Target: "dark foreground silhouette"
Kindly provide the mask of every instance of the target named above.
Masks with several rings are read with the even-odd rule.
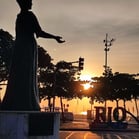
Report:
[[[34,35],[35,33],[36,37],[41,37],[45,38],[54,39],[59,43],[63,43],[62,37],[53,35],[45,32],[42,30],[36,17],[30,10],[32,6],[32,0],[16,0],[19,5],[21,9],[20,13],[17,15],[16,26],[16,37],[12,59],[12,61],[9,78],[7,88],[2,104],[1,109],[3,110],[30,111],[38,111],[40,110],[38,93],[37,80],[37,53],[38,55],[37,48],[37,44]]]

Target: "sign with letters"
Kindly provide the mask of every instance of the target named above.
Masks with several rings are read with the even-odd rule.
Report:
[[[122,107],[117,107],[113,109],[112,107],[104,108],[106,107],[95,107],[96,110],[95,119],[94,121],[97,123],[104,122],[112,122],[112,119],[118,122],[122,122],[126,120],[126,110]],[[119,113],[121,113],[120,117],[119,114]]]

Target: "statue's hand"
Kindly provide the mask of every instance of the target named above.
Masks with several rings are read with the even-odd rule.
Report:
[[[58,36],[55,37],[55,38],[58,43],[64,43],[66,41],[61,39],[63,38],[59,36]]]

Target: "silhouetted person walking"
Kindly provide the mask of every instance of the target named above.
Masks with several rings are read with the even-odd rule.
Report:
[[[2,105],[2,110],[14,110],[21,111],[25,110],[27,111],[34,110],[32,111],[40,110],[38,93],[37,80],[37,44],[34,35],[35,33],[36,37],[40,37],[54,39],[59,43],[63,43],[62,37],[53,35],[45,32],[42,30],[35,15],[30,10],[32,6],[32,0],[16,0],[19,5],[21,9],[20,13],[17,15],[16,26],[16,38],[15,42],[13,55],[10,73],[6,93],[3,100]]]

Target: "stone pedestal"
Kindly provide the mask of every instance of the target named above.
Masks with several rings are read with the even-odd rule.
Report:
[[[0,139],[59,139],[59,134],[60,118],[60,114],[58,113],[37,112],[15,112],[1,111],[0,114]]]

